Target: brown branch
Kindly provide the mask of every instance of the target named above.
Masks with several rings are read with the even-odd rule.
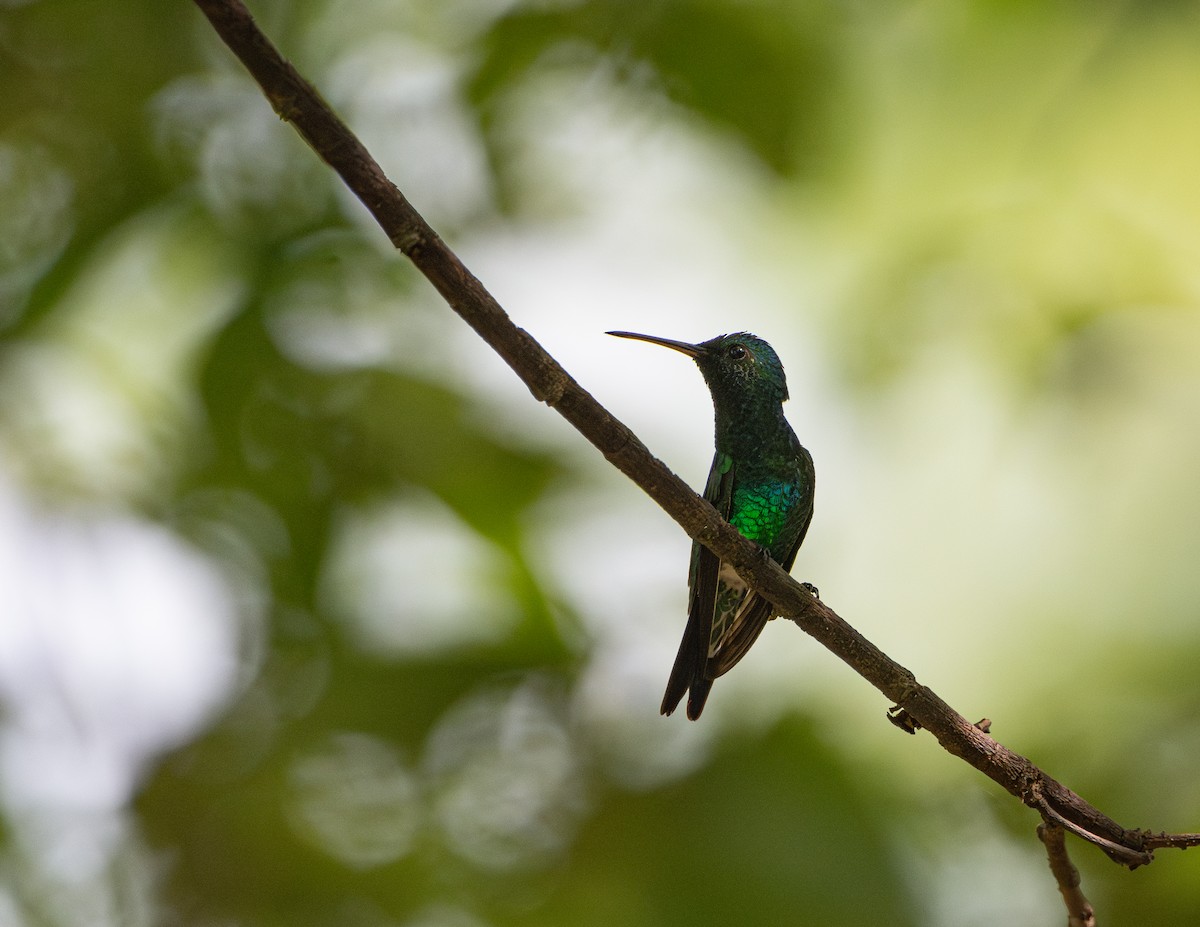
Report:
[[[240,0],[195,0],[226,44],[254,76],[274,108],[339,175],[371,213],[396,247],[408,256],[456,312],[510,365],[536,398],[555,409],[688,532],[727,561],[782,612],[895,703],[898,724],[914,733],[922,727],[932,733],[944,749],[973,766],[1039,813],[1057,830],[1064,828],[1101,848],[1113,860],[1132,869],[1151,862],[1154,848],[1200,845],[1200,834],[1166,835],[1125,829],[1027,760],[986,734],[987,723],[972,724],[805,589],[727,523],[569,375],[528,333],[517,327],[476,277],[466,268],[385,175],[366,149],[318,94],[263,35]]]
[[[1080,874],[1071,861],[1067,852],[1063,827],[1056,824],[1042,823],[1037,827],[1037,835],[1045,846],[1051,871],[1055,878],[1068,913],[1068,927],[1097,927],[1093,907],[1080,889]]]
[[[1170,848],[1185,849],[1191,847],[1200,846],[1200,833],[1191,833],[1169,834],[1160,832],[1158,833],[1143,833],[1142,838],[1142,845],[1149,851],[1160,848]]]

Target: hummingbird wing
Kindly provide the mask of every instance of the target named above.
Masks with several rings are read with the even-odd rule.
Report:
[[[687,712],[689,718],[695,720],[700,715],[712,684],[712,678],[707,671],[721,565],[719,558],[702,544],[693,543],[689,576],[689,605],[688,620],[660,709],[661,714],[669,715],[676,709],[684,694],[690,690]],[[725,519],[729,517],[732,501],[734,466],[732,457],[718,451],[715,455],[706,486],[705,497]]]
[[[728,626],[726,635],[720,646],[708,663],[706,670],[708,675],[714,679],[726,673],[744,657],[754,643],[772,615],[773,604],[752,592],[745,600],[741,608]]]

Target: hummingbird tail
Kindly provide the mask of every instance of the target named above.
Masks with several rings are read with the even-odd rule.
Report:
[[[671,715],[688,692],[687,717],[692,720],[698,719],[712,686],[712,680],[706,675],[707,653],[707,641],[703,639],[689,621],[678,651],[660,708],[660,714]]]
[[[700,716],[713,684],[713,680],[701,675],[692,679],[687,707],[687,717],[691,720],[697,720]]]
[[[690,691],[687,710],[688,719],[696,720],[700,715],[712,684],[709,669],[715,599],[719,585],[720,559],[706,548],[697,544],[693,546],[693,564],[689,582],[689,604],[688,619],[667,686],[660,711],[665,715],[672,714],[684,695]]]
[[[686,715],[691,720],[698,720],[703,709],[714,681],[701,675],[682,680],[680,684],[673,678],[669,683],[660,708],[660,714],[670,716],[678,706],[686,692],[688,696]]]
[[[666,717],[672,714],[690,687],[691,676],[680,671],[680,659],[677,658],[675,666],[671,674],[660,708],[660,713]]]

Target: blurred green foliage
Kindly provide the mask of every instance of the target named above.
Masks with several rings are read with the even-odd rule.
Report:
[[[666,3],[606,2],[518,6],[494,23],[480,42],[479,60],[467,78],[467,97],[481,121],[482,136],[493,155],[492,162],[502,179],[505,160],[497,141],[505,136],[499,115],[505,94],[517,91],[533,68],[563,66],[598,66],[612,71],[618,80],[642,93],[658,93],[708,126],[731,135],[780,175],[798,175],[828,164],[836,154],[834,105],[839,97],[837,61],[830,47],[836,10],[824,4],[773,2],[738,5],[707,0]]]
[[[113,866],[138,858],[156,874],[121,901],[129,923],[504,925],[990,923],[991,904],[1061,922],[1026,811],[933,748],[894,739],[872,706],[885,746],[843,731],[842,694],[759,720],[682,733],[678,717],[625,739],[666,769],[633,787],[585,692],[596,632],[538,554],[537,527],[572,519],[606,475],[511,423],[546,413],[472,392],[454,355],[456,320],[385,246],[317,160],[274,116],[189,3],[37,0],[0,9],[0,425],[7,466],[31,495],[125,511],[168,528],[218,562],[244,608],[238,684],[215,719],[144,771]],[[987,495],[1022,528],[998,471],[939,476],[929,448],[968,432],[951,400],[925,414],[921,380],[951,355],[982,375],[1003,421],[1023,421],[1025,446],[1062,448],[1063,485],[1089,488],[1045,501],[1047,550],[1104,484],[1116,527],[1064,559],[1093,593],[1072,607],[1039,595],[1052,580],[1026,560],[942,532],[902,574],[936,577],[946,613],[967,614],[978,599],[1033,614],[1014,641],[990,641],[996,665],[1036,649],[1028,679],[990,670],[1030,754],[1115,817],[1195,830],[1195,583],[1183,582],[1200,518],[1192,379],[1200,238],[1197,10],[1190,4],[759,2],[712,0],[545,2],[276,0],[253,5],[266,30],[354,123],[380,81],[389,117],[362,127],[400,150],[401,185],[450,238],[538,226],[538,204],[562,179],[538,175],[541,101],[591,91],[687,135],[720,161],[710,176],[758,185],[760,227],[734,248],[747,262],[772,262],[821,337],[830,377],[866,422],[918,424],[903,474],[931,467],[928,484],[863,490],[865,500],[912,495],[912,510],[873,511],[877,522],[937,525],[926,498]],[[1081,851],[1086,889],[1113,924],[1187,923],[1200,894],[1192,859],[1165,858],[1133,878]],[[87,923],[86,908],[55,908],[53,868],[13,833],[29,823],[4,808],[6,902],[18,923]],[[446,636],[426,643],[397,606],[392,634],[366,628],[363,613],[391,614],[385,585],[350,538],[393,530],[429,536],[431,552],[397,550],[400,601],[445,619]],[[860,526],[827,530],[828,560],[868,544]],[[1083,641],[1063,615],[1080,611],[1126,635]],[[420,141],[430,112],[449,114],[458,149]],[[976,580],[979,561],[1018,565],[1001,595]],[[1142,636],[1124,615],[1148,599],[1164,630]],[[904,591],[904,576],[838,578],[845,587]],[[1160,551],[1146,541],[1144,511],[1176,526]],[[417,62],[410,82],[376,69],[403,49]],[[1108,676],[1063,682],[1058,666],[1073,658]],[[1131,572],[1130,589],[1105,596],[1117,564]],[[907,626],[888,642],[910,644],[939,630]],[[983,440],[974,464],[1012,461]],[[1177,417],[1148,420],[1140,410],[1155,400]],[[1135,470],[1175,495],[1120,480]],[[892,416],[906,394],[923,414]],[[1139,756],[1165,781],[1147,788]],[[1069,693],[1084,704],[1049,719]],[[1014,909],[1032,882],[1043,894]],[[624,705],[614,688],[593,699]]]

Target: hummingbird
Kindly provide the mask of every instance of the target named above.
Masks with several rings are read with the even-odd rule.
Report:
[[[813,515],[815,472],[810,453],[802,446],[783,414],[782,404],[788,397],[784,370],[776,352],[767,342],[748,332],[729,333],[697,344],[630,332],[610,330],[609,335],[648,342],[680,352],[694,359],[712,394],[715,417],[715,454],[703,495],[734,528],[766,550],[783,569],[790,571]],[[690,559],[688,620],[659,711],[669,716],[688,692],[687,718],[699,718],[715,679],[730,670],[748,651],[774,613],[774,605],[757,594],[735,571],[705,546],[694,541]]]

